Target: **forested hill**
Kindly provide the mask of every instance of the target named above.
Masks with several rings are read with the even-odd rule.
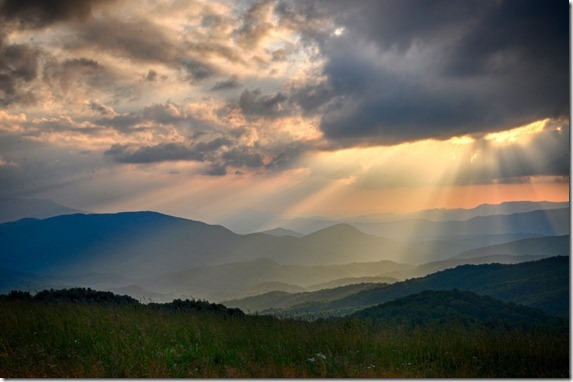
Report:
[[[473,292],[482,295],[488,295],[505,302],[513,302],[541,309],[549,314],[567,318],[569,314],[569,257],[558,256],[550,258],[518,264],[498,264],[464,265],[442,271],[426,276],[388,285],[383,285],[358,292],[342,298],[330,301],[316,300],[273,312],[285,315],[312,315],[319,316],[344,315],[376,305],[427,290],[445,290],[458,289]],[[232,306],[241,307],[240,303]],[[251,307],[255,301],[250,301]]]
[[[378,323],[393,324],[402,324],[410,327],[419,326],[451,325],[472,326],[483,326],[491,328],[502,327],[527,327],[538,326],[550,327],[557,325],[565,326],[568,322],[564,319],[549,315],[538,309],[512,303],[506,303],[489,296],[479,295],[471,292],[455,289],[448,291],[425,291],[381,304],[354,313],[350,317],[370,318],[375,319]]]

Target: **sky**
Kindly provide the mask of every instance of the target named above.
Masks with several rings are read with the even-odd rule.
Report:
[[[213,222],[247,208],[292,216],[353,216],[385,212],[408,212],[430,208],[470,208],[481,204],[520,200],[564,201],[569,199],[570,150],[569,5],[567,1],[441,0],[280,1],[146,0],[0,0],[0,198],[48,198],[66,206],[94,212],[150,210]]]

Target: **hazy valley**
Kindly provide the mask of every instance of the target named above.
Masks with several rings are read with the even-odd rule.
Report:
[[[514,264],[555,256],[569,256],[569,210],[560,203],[523,203],[503,203],[497,210],[492,206],[480,206],[472,210],[434,210],[406,216],[401,220],[373,222],[349,223],[333,221],[331,226],[306,234],[284,228],[259,233],[237,234],[225,227],[151,212],[129,212],[114,214],[68,214],[43,219],[29,218],[0,224],[0,271],[1,275],[0,291],[5,292],[16,289],[33,291],[48,288],[83,286],[130,294],[134,297],[156,301],[167,301],[174,298],[193,298],[223,301],[273,292],[309,292],[355,284],[390,284],[427,275],[466,264]],[[388,236],[364,233],[363,228],[387,232]],[[34,216],[30,211],[42,203],[35,202],[24,212]],[[404,235],[392,235],[392,230],[411,233],[408,237]],[[486,215],[498,210],[504,214]],[[447,218],[468,218],[459,221]],[[39,215],[47,208],[41,207]]]

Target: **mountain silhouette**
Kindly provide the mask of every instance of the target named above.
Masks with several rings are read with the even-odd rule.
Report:
[[[195,267],[266,258],[274,260],[282,264],[328,265],[396,259],[406,256],[415,257],[416,251],[387,239],[365,234],[349,226],[344,228],[334,227],[300,238],[287,236],[279,237],[263,234],[238,235],[223,227],[151,212],[126,212],[115,214],[80,214],[59,216],[46,219],[25,219],[15,222],[0,224],[0,266],[26,272],[60,273],[81,272],[117,272],[131,276],[152,275]]]

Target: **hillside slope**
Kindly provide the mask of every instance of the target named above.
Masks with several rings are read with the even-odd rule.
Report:
[[[404,324],[411,327],[421,325],[425,326],[450,325],[498,327],[513,327],[549,326],[560,323],[565,326],[566,321],[547,314],[540,310],[525,306],[502,302],[489,296],[478,295],[472,292],[455,290],[444,291],[425,291],[400,298],[353,313],[351,317],[369,318],[375,319],[377,323],[392,324]]]
[[[426,276],[388,285],[384,285],[364,291],[333,301],[326,302],[318,300],[290,307],[281,311],[280,314],[293,315],[307,314],[320,315],[346,315],[365,308],[426,290],[445,290],[458,289],[491,296],[502,301],[518,303],[541,309],[549,314],[565,317],[569,315],[569,257],[559,256],[535,261],[509,265],[495,264],[473,265],[464,265],[431,274]],[[240,303],[235,306],[241,307]]]

